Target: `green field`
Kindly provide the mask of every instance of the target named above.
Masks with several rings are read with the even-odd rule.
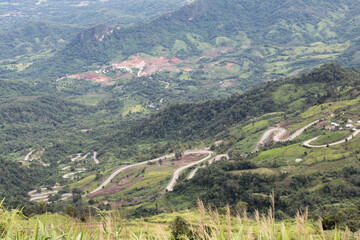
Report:
[[[322,135],[317,139],[311,142],[310,144],[317,145],[322,145],[331,143],[339,141],[344,139],[351,135],[351,132],[346,130],[342,131],[340,131],[330,132],[324,135]]]

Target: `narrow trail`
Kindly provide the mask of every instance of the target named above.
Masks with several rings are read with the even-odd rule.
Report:
[[[87,154],[80,158],[79,160],[83,160],[87,158],[89,154],[90,156],[90,153],[87,153]]]
[[[332,146],[337,145],[342,143],[346,143],[344,142],[349,141],[355,137],[360,133],[360,130],[358,129],[348,137],[344,139],[333,143],[321,145],[315,145],[309,144],[313,141],[314,141],[319,138],[319,136],[306,141],[302,144],[305,146],[313,148],[320,148],[327,147],[327,145]]]
[[[141,75],[142,70],[143,72],[143,68],[141,68],[138,73],[137,76],[140,77]]]

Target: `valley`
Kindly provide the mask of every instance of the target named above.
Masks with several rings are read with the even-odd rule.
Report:
[[[37,1],[12,0],[0,3],[0,116],[0,239],[165,239],[322,239],[358,239],[360,234],[360,81],[359,2],[352,0],[304,1],[256,0],[158,0],[126,2],[122,0],[60,1],[51,0]]]

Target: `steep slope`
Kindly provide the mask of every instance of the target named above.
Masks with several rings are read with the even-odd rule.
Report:
[[[359,128],[360,101],[359,94],[360,73],[357,69],[346,70],[335,64],[327,64],[309,73],[298,77],[277,80],[240,95],[235,95],[229,98],[196,103],[171,105],[145,120],[132,126],[128,130],[114,133],[104,137],[99,135],[97,148],[102,148],[103,164],[110,168],[114,165],[128,167],[131,156],[136,156],[133,162],[142,162],[162,155],[165,162],[132,169],[120,176],[118,181],[104,186],[106,194],[93,196],[94,201],[104,201],[119,202],[129,206],[135,216],[145,216],[173,209],[195,207],[198,198],[211,206],[223,207],[229,204],[234,208],[266,211],[270,203],[267,196],[275,189],[276,197],[276,217],[287,218],[296,214],[297,210],[310,206],[314,217],[318,215],[331,219],[335,217],[338,224],[348,224],[355,232],[358,228],[358,221],[352,216],[342,218],[336,215],[353,208],[359,200],[360,185],[357,176],[360,172],[359,163],[359,129],[354,132],[345,129],[348,122]],[[164,156],[171,151],[199,148],[210,145],[215,154],[227,153],[231,159],[218,162],[209,167],[200,168],[193,179],[188,179],[189,172],[183,171],[172,192],[164,192],[166,185],[170,181],[173,170],[171,166],[179,164],[186,159],[176,160]],[[76,183],[86,191],[91,191],[104,182],[111,173],[105,173],[103,178],[97,181],[94,175],[84,176],[82,181]],[[282,142],[269,137],[258,153],[254,150],[259,140],[268,129],[283,128],[285,132],[281,134]],[[307,147],[304,143],[318,136],[316,148]],[[115,161],[114,156],[118,156],[119,152],[129,154],[122,161],[120,156]],[[290,140],[284,139],[302,129],[300,134]],[[340,128],[332,129],[331,122],[341,123]],[[152,151],[140,157],[147,145]],[[335,228],[335,223],[328,222],[327,228]],[[334,145],[330,143],[348,139]],[[139,205],[134,209],[133,204]]]
[[[67,42],[73,38],[80,29],[80,28],[57,25],[57,26],[41,22],[37,22],[39,23],[34,23],[25,25],[20,28],[4,33],[0,34],[0,59],[9,59],[14,58],[17,56],[28,54],[32,54],[36,55],[39,51],[59,49],[64,46]]]
[[[55,180],[51,180],[51,172],[47,169],[40,165],[32,164],[29,168],[28,166],[24,166],[20,163],[13,162],[0,159],[0,199],[4,200],[6,204],[10,207],[15,208],[20,206],[24,206],[27,201],[27,194],[25,194],[39,184],[49,184],[46,186],[53,186],[50,184],[55,184]]]
[[[146,137],[188,139],[201,138],[213,136],[235,124],[254,118],[267,113],[276,112],[283,112],[292,113],[323,102],[330,99],[335,99],[339,97],[335,91],[335,88],[344,84],[351,84],[354,88],[358,88],[356,84],[359,80],[359,75],[357,71],[348,71],[335,64],[327,64],[307,74],[298,77],[276,80],[278,81],[268,82],[265,86],[261,86],[240,95],[234,95],[226,99],[212,100],[200,103],[176,104],[170,106],[163,109],[158,113],[152,116],[141,123],[134,126],[128,134],[136,139],[143,136]],[[287,96],[280,96],[277,94],[282,94],[285,92]]]

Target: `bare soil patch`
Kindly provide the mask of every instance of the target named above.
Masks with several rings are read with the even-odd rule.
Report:
[[[179,159],[174,161],[176,167],[177,166],[182,166],[195,161],[201,157],[206,155],[204,154],[190,154],[188,155],[183,156]]]
[[[327,122],[325,121],[323,121],[315,125],[315,128],[320,129],[327,126]]]
[[[130,177],[119,179],[118,182],[113,182],[108,188],[104,189],[101,190],[88,196],[90,198],[92,198],[100,196],[111,195],[126,189],[130,187],[136,182],[142,179],[143,177],[141,176],[135,177],[132,181],[125,184],[119,185],[120,184],[123,182],[126,182]]]

